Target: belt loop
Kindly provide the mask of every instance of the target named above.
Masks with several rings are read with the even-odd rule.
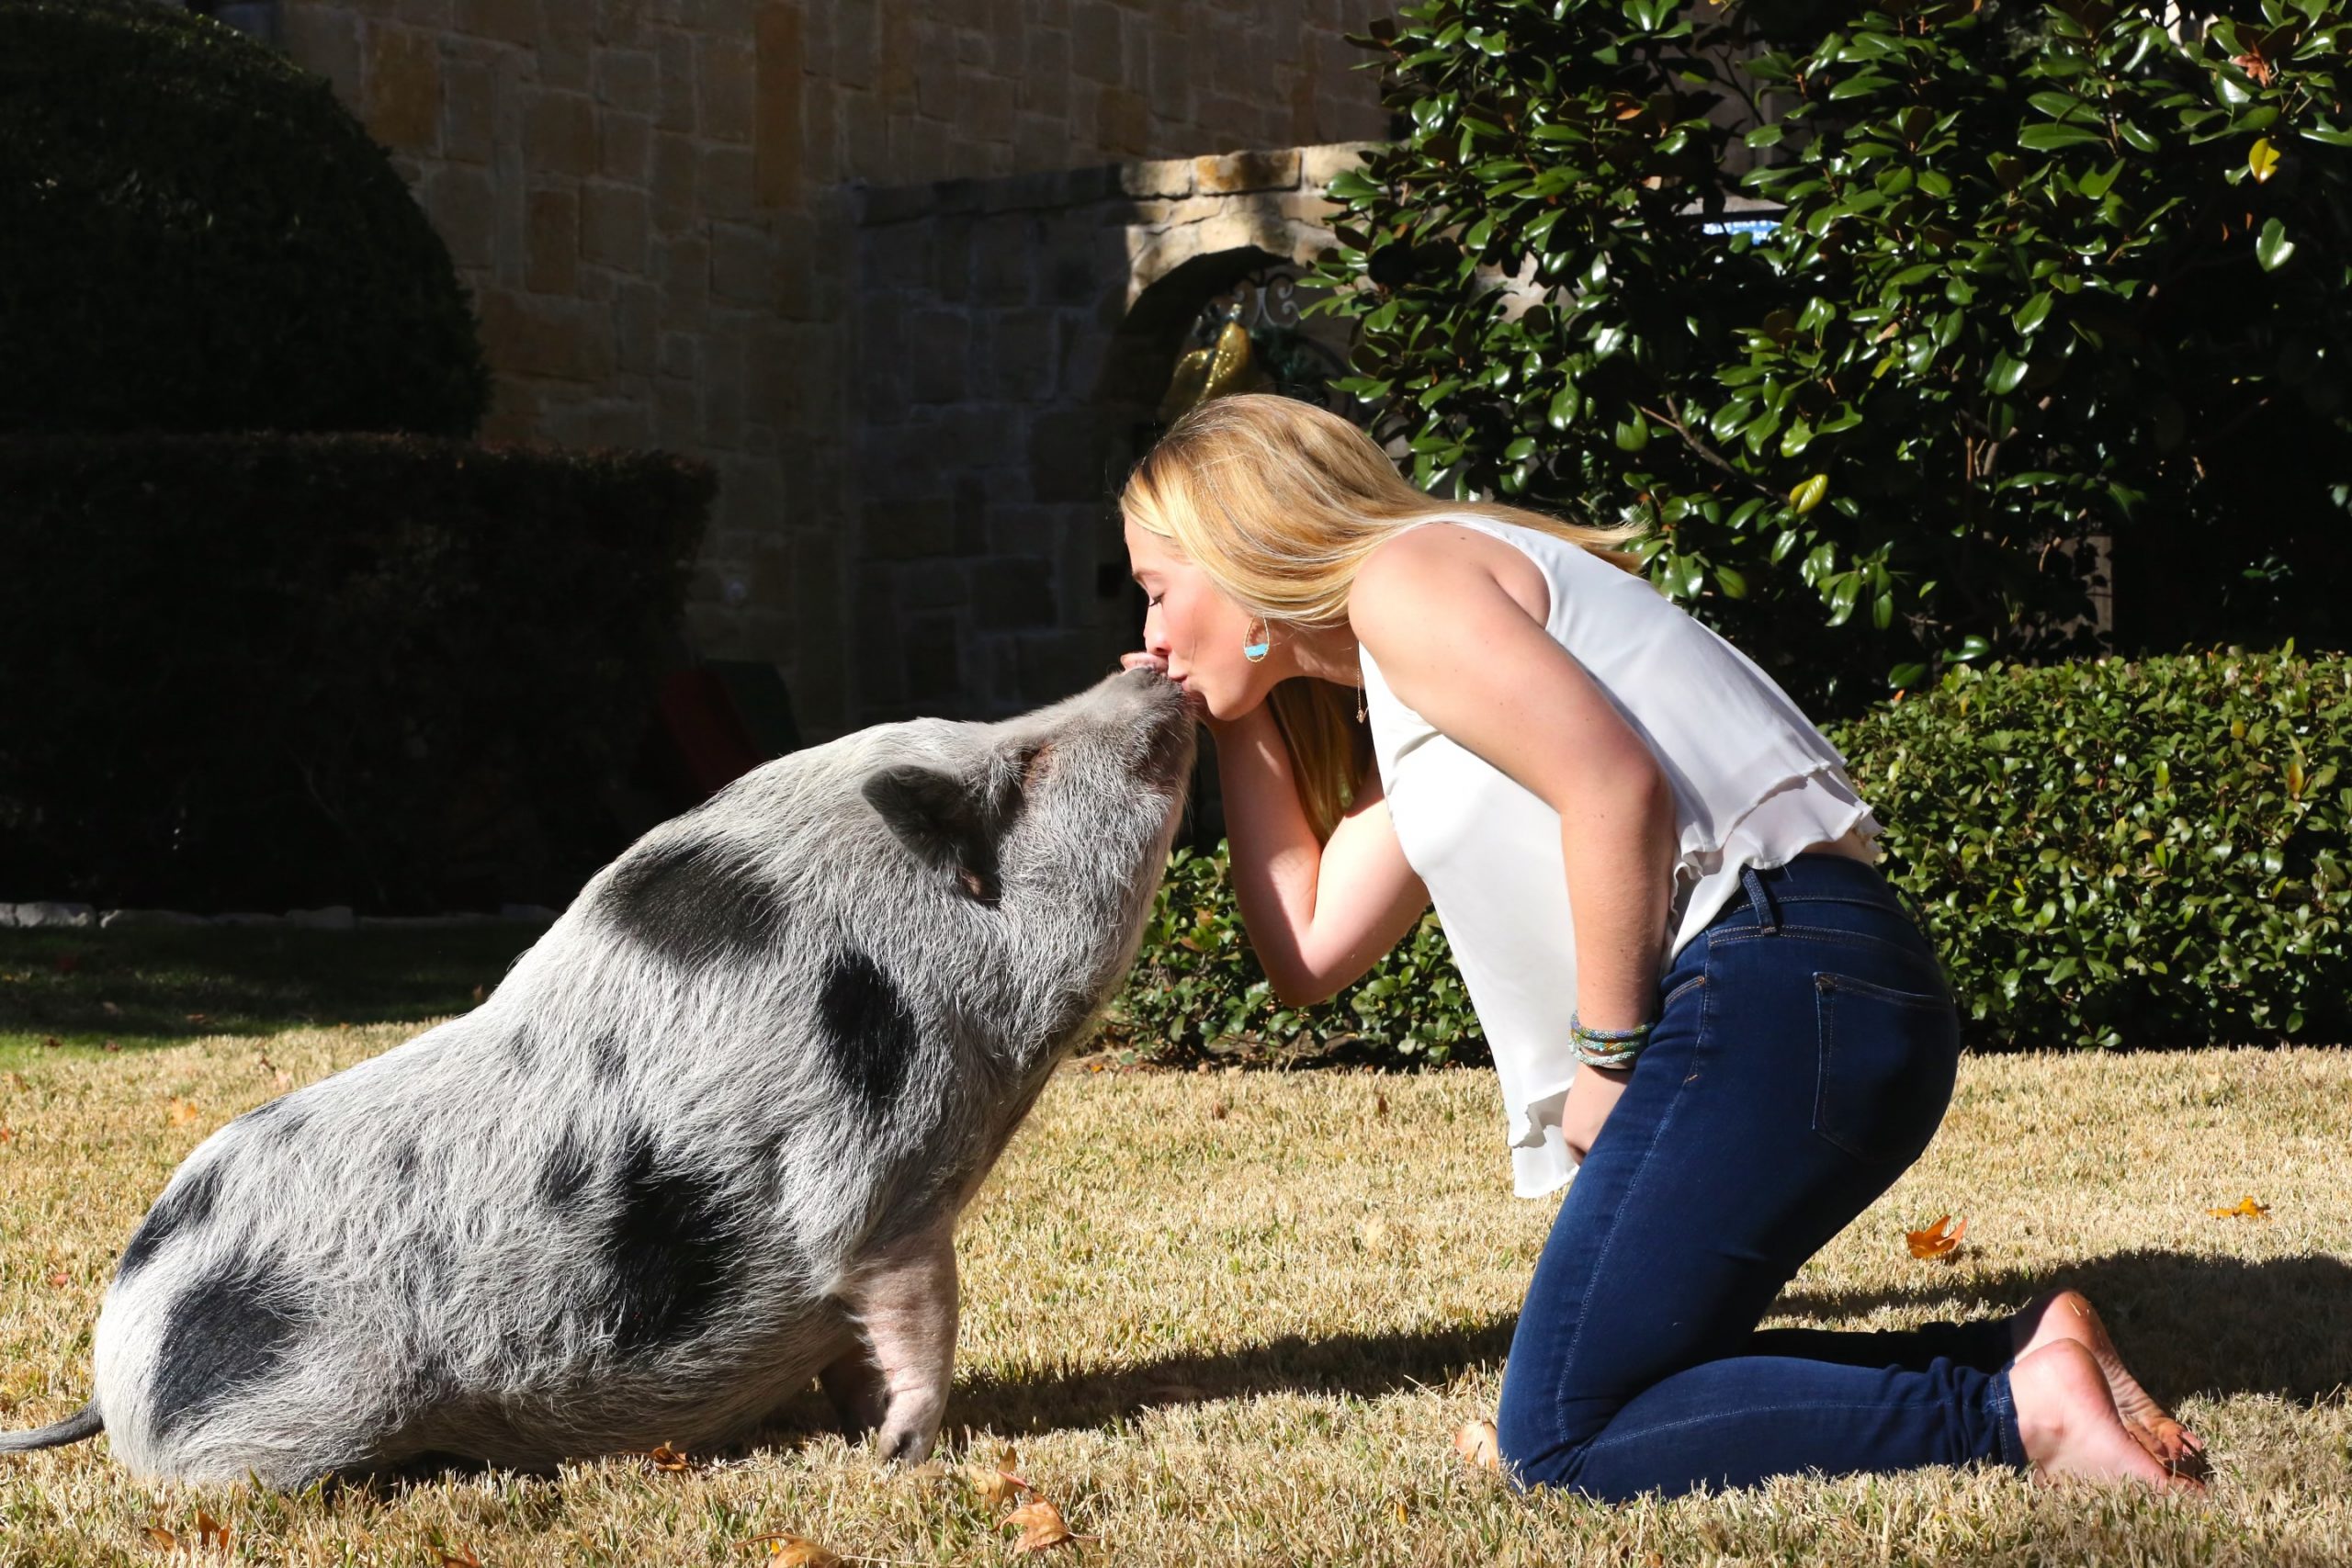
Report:
[[[1778,920],[1777,910],[1754,865],[1742,865],[1741,878],[1756,912],[1759,928],[1767,932],[1777,932]]]

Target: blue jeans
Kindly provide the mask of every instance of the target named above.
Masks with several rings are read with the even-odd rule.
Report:
[[[1889,1333],[1756,1328],[1763,1314],[1804,1262],[1870,1205],[1927,1147],[1951,1100],[1960,1047],[1959,1016],[1936,953],[1875,865],[1817,851],[1742,877],[1744,890],[1676,955],[1659,985],[1664,1005],[1623,1090],[1569,1187],[1540,1258],[1508,1357],[1497,1419],[1502,1457],[1519,1484],[1566,1486],[1605,1500],[1751,1484],[1775,1473],[1880,1472],[1989,1459],[2024,1470],[2029,1465],[2010,1396],[2008,1326],[1998,1319]]]

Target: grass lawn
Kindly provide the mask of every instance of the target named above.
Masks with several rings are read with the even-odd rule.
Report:
[[[148,1526],[193,1535],[199,1507],[233,1531],[227,1561],[300,1564],[758,1563],[771,1531],[810,1537],[854,1563],[943,1564],[1034,1562],[964,1472],[1014,1443],[1018,1467],[1085,1538],[1042,1559],[1063,1563],[2352,1563],[2352,1262],[2334,1226],[2352,1207],[2352,1053],[2302,1049],[1965,1061],[1954,1110],[1927,1158],[1794,1280],[1767,1323],[1871,1328],[2006,1313],[2056,1280],[2088,1292],[2142,1377],[2208,1440],[2216,1475],[2203,1499],[2084,1487],[2043,1490],[1994,1468],[1820,1481],[1789,1476],[1749,1491],[1612,1508],[1571,1498],[1522,1499],[1455,1457],[1452,1431],[1493,1405],[1514,1313],[1555,1204],[1512,1198],[1492,1074],[1476,1068],[1391,1078],[1336,1072],[1176,1074],[1064,1070],[966,1219],[960,1366],[940,1464],[894,1475],[823,1430],[815,1395],[764,1446],[664,1471],[629,1457],[572,1466],[555,1481],[492,1477],[300,1498],[130,1483],[104,1443],[0,1461],[0,1565],[164,1562]],[[21,933],[1,948],[0,1167],[0,1426],[32,1426],[70,1413],[86,1395],[91,1323],[117,1250],[179,1158],[229,1116],[415,1033],[420,996],[459,1009],[532,934],[433,933],[413,984],[374,936],[284,932],[241,962],[146,944],[96,956],[116,933]],[[1951,1261],[1914,1260],[1902,1235],[1947,1213],[1967,1218],[1967,1240]],[[85,953],[70,978],[42,957],[62,934]],[[2248,1193],[2272,1207],[2262,1220],[2211,1215]],[[121,1024],[116,1054],[84,1043],[96,1018]],[[224,1035],[186,1020],[253,1020]]]

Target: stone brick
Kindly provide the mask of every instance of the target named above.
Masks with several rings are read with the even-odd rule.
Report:
[[[914,611],[960,607],[970,600],[971,591],[964,564],[951,559],[917,561],[902,568],[897,575],[896,598],[900,608]]]
[[[778,310],[788,320],[805,321],[830,320],[832,314],[821,291],[820,262],[826,236],[814,219],[798,213],[784,213],[772,220],[771,231],[775,238]]]
[[[525,154],[527,166],[534,175],[589,176],[597,166],[594,104],[583,95],[539,90],[529,95],[526,101],[524,132]]]
[[[364,106],[364,62],[358,17],[351,12],[317,6],[299,6],[285,11],[281,19],[286,49],[290,57],[303,68],[328,77],[345,106]]]
[[[802,13],[797,0],[763,0],[756,16],[755,59],[756,104],[753,125],[756,198],[768,207],[797,207],[802,200],[803,163],[802,134],[803,101],[806,84]]]
[[[735,37],[703,35],[695,39],[697,114],[700,134],[709,141],[747,144],[752,141],[755,116],[756,70],[754,51],[750,42]]]
[[[1094,671],[1094,652],[1090,637],[1082,631],[1058,630],[1028,634],[1018,637],[1018,704],[1023,707],[1041,705],[1081,691],[1112,670]]]
[[[1296,149],[1299,161],[1299,183],[1302,188],[1320,191],[1342,173],[1360,170],[1363,166],[1363,152],[1379,144],[1361,141],[1341,141]]]
[[[980,222],[974,233],[974,284],[976,303],[990,306],[1028,304],[1035,298],[1036,273],[1043,254],[1037,242],[1037,225],[1025,215],[1014,212]]]
[[[544,35],[538,0],[457,0],[453,24],[458,32],[519,45],[537,46]],[[557,0],[557,4],[577,4],[580,0]]]
[[[551,299],[493,289],[485,292],[480,303],[484,344],[492,365],[503,372],[600,383],[611,376],[614,367],[612,323],[609,315],[582,301]]]
[[[662,131],[653,137],[650,189],[653,203],[651,218],[657,234],[675,235],[695,225],[700,214],[698,153],[690,137]]]
[[[875,560],[902,560],[945,554],[952,548],[954,519],[952,508],[942,501],[868,502],[861,510],[862,530],[860,544],[865,558]]]
[[[700,446],[702,439],[699,399],[695,381],[662,379],[655,388],[655,441],[663,448],[690,452]]]
[[[1120,84],[1127,80],[1121,11],[1108,0],[1073,0],[1069,34],[1071,67],[1074,75],[1099,84]]]
[[[934,615],[909,617],[904,632],[905,690],[908,700],[926,704],[949,704],[959,698],[964,688],[963,643],[953,617]]]
[[[969,374],[970,317],[962,311],[928,310],[916,312],[908,323],[911,400],[918,403],[955,402],[970,396]]]
[[[1106,498],[1105,470],[1110,450],[1102,417],[1092,410],[1053,411],[1040,415],[1033,422],[1028,447],[1029,468],[1034,479],[1038,502],[1093,502]]]
[[[724,333],[714,335],[707,345],[703,376],[700,383],[702,438],[706,446],[722,449],[736,447],[741,443],[745,375],[740,339]]]
[[[703,216],[717,219],[750,220],[756,215],[756,175],[753,150],[739,145],[704,145],[699,149],[698,179]]]
[[[655,248],[654,277],[661,287],[662,325],[664,330],[700,330],[705,324],[707,312],[709,279],[709,244],[699,233],[662,241]]]
[[[369,30],[365,122],[373,137],[393,148],[429,152],[437,148],[441,101],[437,42],[426,33],[378,27]]]
[[[915,61],[913,105],[918,117],[941,121],[952,121],[956,107],[956,88],[961,72],[949,53],[934,46],[924,49]]]
[[[1066,113],[1069,102],[1071,59],[1069,34],[1060,31],[1031,30],[1025,37],[1023,67],[1019,75],[1018,107],[1022,112],[1057,117]]]
[[[841,95],[840,107],[844,122],[843,164],[849,171],[863,175],[889,168],[888,157],[888,110],[877,94],[860,92]]]
[[[967,215],[952,215],[938,219],[933,227],[933,290],[944,300],[961,302],[970,296],[975,220]]]
[[[607,108],[597,116],[598,151],[598,173],[606,178],[641,186],[650,182],[651,123],[649,118]]]
[[[458,267],[489,267],[494,260],[495,197],[490,175],[481,168],[459,164],[437,164],[426,176],[423,189],[423,202]]]
[[[830,17],[833,36],[828,68],[814,73],[822,79],[852,90],[874,87],[879,62],[881,31],[879,7],[870,5],[826,6],[822,11]]]
[[[1149,106],[1143,94],[1125,88],[1106,86],[1099,90],[1096,99],[1096,137],[1104,150],[1126,156],[1138,156],[1148,150],[1151,142]]]
[[[979,562],[972,571],[972,607],[975,625],[982,630],[1011,630],[1052,626],[1056,619],[1051,561],[1043,558],[1001,558]]]
[[[710,291],[715,299],[765,309],[775,306],[776,290],[774,247],[765,230],[743,224],[720,222],[710,225]]]
[[[984,320],[984,348],[976,391],[978,395],[1021,404],[1041,404],[1054,397],[1058,313],[1047,309],[1022,309],[990,311]]]
[[[956,85],[956,119],[964,135],[984,141],[1009,142],[1012,136],[1016,108],[1016,84],[1009,78],[985,75],[966,75]]]
[[[646,51],[605,49],[595,52],[593,75],[594,98],[606,107],[636,115],[652,115],[659,109],[658,64],[655,55]]]
[[[488,164],[494,155],[495,133],[493,75],[488,64],[445,59],[442,67],[442,93],[440,144],[443,156],[455,161]]]
[[[1301,159],[1295,148],[1277,151],[1248,151],[1195,158],[1195,190],[1202,195],[1226,195],[1255,191],[1293,189],[1298,186]]]
[[[1052,557],[1060,549],[1064,529],[1062,507],[1021,504],[992,504],[985,511],[983,548],[992,553]]]
[[[683,32],[667,32],[661,38],[657,52],[658,127],[664,130],[693,134],[698,130],[694,39]]]
[[[650,220],[648,194],[638,188],[594,182],[582,187],[581,225],[582,254],[586,259],[632,274],[642,274],[647,270]]]
[[[692,333],[681,332],[662,332],[659,338],[657,372],[661,377],[689,380],[695,375],[700,357],[698,339]],[[656,289],[655,295],[658,305],[659,293]]]
[[[570,295],[577,291],[577,260],[580,251],[579,200],[575,188],[567,186],[533,190],[527,197],[527,250],[524,276],[526,288],[537,293]]]

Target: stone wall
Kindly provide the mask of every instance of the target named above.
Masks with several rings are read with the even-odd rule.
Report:
[[[220,7],[331,81],[396,158],[474,292],[497,385],[487,437],[670,447],[713,461],[723,488],[689,608],[689,640],[704,656],[770,660],[782,669],[808,739],[826,739],[903,696],[861,697],[851,605],[890,618],[896,608],[863,594],[852,535],[869,501],[859,420],[896,418],[853,366],[851,336],[865,267],[886,264],[857,229],[857,187],[1097,166],[1108,160],[1378,136],[1386,129],[1374,73],[1349,69],[1370,55],[1343,42],[1388,7],[1370,0],[283,0]],[[1063,288],[1045,257],[992,248],[986,297],[1025,267],[1041,299]],[[954,331],[1012,342],[1023,327],[978,313]],[[1121,273],[1091,275],[1116,300]]]
[[[1122,164],[988,181],[958,180],[867,192],[858,238],[854,353],[862,547],[854,588],[860,724],[932,713],[996,718],[1066,694],[1116,669],[1119,651],[1140,646],[1142,606],[1131,581],[1114,498],[1200,310],[1239,276],[1269,266],[1303,267],[1333,241],[1322,187],[1373,143],[1347,142],[1278,152]],[[1319,329],[1344,351],[1346,322]]]

